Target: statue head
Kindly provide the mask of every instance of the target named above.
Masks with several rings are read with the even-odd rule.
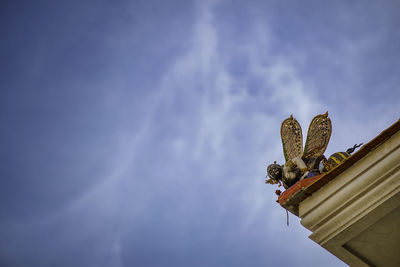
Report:
[[[271,178],[266,181],[268,183],[279,183],[280,180],[282,180],[282,173],[283,169],[282,166],[281,166],[275,162],[273,163],[275,164],[270,164],[267,168],[267,176]]]

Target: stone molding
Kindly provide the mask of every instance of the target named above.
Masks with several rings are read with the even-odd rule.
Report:
[[[348,242],[389,213],[400,206],[400,132],[397,132],[351,166],[328,183],[299,204],[299,215],[302,225],[313,232],[310,238],[352,266],[369,266],[368,262],[345,246]]]

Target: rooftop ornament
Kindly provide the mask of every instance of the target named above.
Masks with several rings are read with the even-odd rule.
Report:
[[[314,177],[330,171],[339,165],[348,158],[354,150],[363,144],[355,145],[344,152],[336,152],[327,159],[324,155],[329,142],[332,130],[331,120],[328,116],[328,112],[314,117],[309,126],[305,146],[303,151],[303,138],[301,126],[296,119],[292,115],[283,121],[281,127],[280,131],[284,155],[286,161],[284,165],[280,165],[275,162],[267,167],[267,178],[266,183],[283,185],[286,190],[298,182],[304,179]],[[277,190],[275,194],[280,195],[280,190]]]

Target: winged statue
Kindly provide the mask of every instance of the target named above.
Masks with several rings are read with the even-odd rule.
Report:
[[[320,173],[320,162],[325,159],[324,154],[329,142],[332,130],[331,120],[328,116],[328,111],[324,114],[321,114],[314,117],[311,122],[308,129],[305,145],[303,151],[303,136],[301,127],[297,120],[291,116],[283,121],[281,127],[280,131],[284,155],[286,161],[284,165],[280,165],[275,162],[267,167],[267,174],[270,179],[266,179],[266,183],[275,184],[282,183],[285,189],[286,189],[298,181],[307,177],[310,177]]]

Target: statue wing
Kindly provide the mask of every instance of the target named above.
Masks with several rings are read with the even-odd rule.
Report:
[[[303,154],[303,141],[302,130],[300,125],[296,119],[295,120],[292,115],[290,117],[282,122],[281,129],[280,134],[281,132],[281,136],[283,147],[284,155],[286,162],[296,157],[301,157]]]
[[[331,121],[328,116],[328,112],[315,116],[311,122],[308,130],[306,142],[304,150],[304,155],[303,157],[306,161],[310,159],[315,159],[323,155],[326,149],[331,136],[332,128]]]

